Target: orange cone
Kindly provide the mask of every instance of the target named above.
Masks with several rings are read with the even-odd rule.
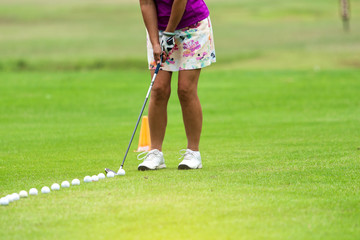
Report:
[[[151,146],[150,134],[148,118],[147,116],[143,116],[140,131],[139,142],[137,152],[145,152],[150,150]]]

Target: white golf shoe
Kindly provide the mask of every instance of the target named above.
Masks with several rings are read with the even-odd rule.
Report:
[[[139,163],[138,170],[144,171],[147,170],[152,170],[166,168],[164,161],[163,153],[156,149],[154,149],[148,152],[140,153],[137,158],[139,159],[137,160],[144,160],[140,165]]]
[[[178,165],[178,169],[180,170],[189,169],[201,169],[202,167],[201,156],[199,151],[193,151],[189,149],[184,149],[179,151],[182,156],[181,155],[180,159],[183,158],[182,162]]]

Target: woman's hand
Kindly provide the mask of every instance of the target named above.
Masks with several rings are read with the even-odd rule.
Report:
[[[157,65],[158,64],[160,63],[160,59],[162,52],[163,54],[161,47],[161,45],[159,44],[155,44],[154,46],[153,44],[153,49],[154,59]]]
[[[169,55],[169,52],[174,48],[175,44],[175,33],[173,32],[166,32],[164,31],[162,36],[161,39],[161,46],[163,53],[164,51],[166,55]]]
[[[154,59],[158,65],[159,62],[160,64],[161,57],[162,55],[162,62],[165,62],[166,58],[166,54],[162,51],[162,48],[160,44],[155,44],[154,46],[153,44],[153,49]]]

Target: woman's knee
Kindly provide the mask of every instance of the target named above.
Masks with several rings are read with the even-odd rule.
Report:
[[[195,97],[197,96],[197,92],[196,85],[190,84],[179,84],[178,87],[178,91],[177,89],[178,96],[180,101],[185,102],[189,101]]]
[[[159,101],[168,101],[168,100],[170,96],[171,90],[170,85],[162,84],[163,85],[157,84],[159,85],[154,85],[152,89],[151,96],[154,100]]]
[[[201,69],[195,69],[197,70],[180,71],[179,73],[178,90],[178,94],[179,100],[183,103],[191,100],[197,97],[197,87]]]

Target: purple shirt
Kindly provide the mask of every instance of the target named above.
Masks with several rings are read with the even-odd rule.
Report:
[[[209,16],[209,11],[204,1],[205,0],[188,0],[184,14],[179,24],[176,29],[180,29],[191,25],[203,20]],[[170,16],[174,0],[154,0],[156,4],[157,10],[158,22],[158,26],[159,30],[165,30],[169,21]]]

